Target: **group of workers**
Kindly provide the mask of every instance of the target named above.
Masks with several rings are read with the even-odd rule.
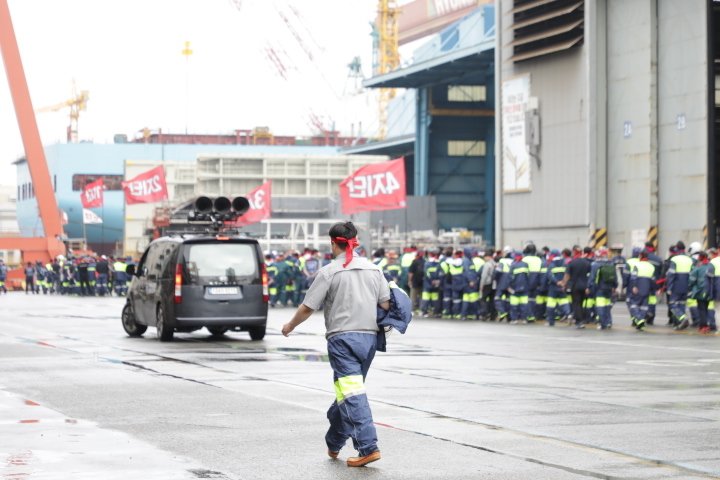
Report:
[[[315,249],[306,248],[302,253],[297,251],[281,252],[265,252],[265,265],[269,281],[270,307],[299,306],[307,291],[321,267],[329,263],[332,259],[329,254],[322,255]]]
[[[659,295],[667,298],[669,325],[678,330],[695,327],[702,333],[717,333],[714,308],[716,300],[720,300],[720,253],[714,249],[702,251],[697,241],[687,249],[681,240],[670,248],[666,259],[660,259],[651,243],[633,249],[630,259],[623,258],[621,249],[611,251],[606,248],[574,247],[560,250],[543,247],[540,251],[531,243],[519,251],[508,246],[500,250],[484,250],[443,248],[420,250],[413,247],[405,249],[402,254],[380,250],[373,253],[373,262],[381,267],[387,279],[410,291],[417,312],[426,317],[493,320],[521,323],[544,321],[549,327],[561,320],[574,321],[576,328],[582,329],[592,322],[601,330],[610,330],[613,324],[612,309],[616,300],[625,299],[634,326],[638,331],[654,323]]]
[[[126,272],[128,264],[132,263],[132,258],[99,256],[91,256],[67,257],[60,255],[53,260],[45,264],[39,261],[33,263],[28,261],[24,267],[25,289],[26,294],[50,294],[92,296],[105,296],[114,293],[119,296],[127,295],[128,282],[129,278]],[[0,288],[5,289],[7,270],[3,265],[0,269],[1,284]]]

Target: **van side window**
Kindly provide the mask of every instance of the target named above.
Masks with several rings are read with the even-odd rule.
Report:
[[[136,271],[138,276],[144,276],[145,272],[144,271],[146,267],[148,254],[150,250],[146,249],[141,258],[138,264],[137,269]]]
[[[151,244],[148,250],[147,255],[144,266],[146,267],[147,276],[148,280],[157,280],[160,269],[159,256],[160,251],[161,253],[162,244],[158,243],[153,243],[155,244]]]
[[[174,276],[175,272],[175,264],[182,261],[182,259],[178,257],[177,253],[181,245],[177,243],[170,242],[164,250],[164,254],[163,255],[166,260],[161,274],[163,278],[170,278]]]

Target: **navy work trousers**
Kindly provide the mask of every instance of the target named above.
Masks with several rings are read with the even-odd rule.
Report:
[[[330,451],[339,452],[349,437],[352,441],[355,448],[363,457],[377,450],[377,436],[364,384],[365,379],[375,354],[377,338],[375,332],[362,333],[348,332],[332,336],[328,341],[328,351],[330,364],[333,370],[336,398],[326,414],[330,424],[325,440]]]

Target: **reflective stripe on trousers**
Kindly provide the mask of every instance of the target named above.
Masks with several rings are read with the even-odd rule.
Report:
[[[330,425],[325,438],[328,448],[333,451],[340,451],[348,438],[352,438],[354,446],[362,457],[377,450],[377,437],[365,389],[364,381],[375,354],[377,337],[374,333],[347,332],[335,335],[328,340],[328,351],[330,364],[333,370],[336,398],[328,410],[327,415]]]
[[[612,305],[612,301],[608,293],[608,296],[599,295],[595,297],[595,308],[598,319],[602,327],[607,327],[612,325],[612,318],[611,313]]]

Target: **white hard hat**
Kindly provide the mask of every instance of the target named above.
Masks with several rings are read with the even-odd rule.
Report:
[[[688,248],[688,252],[691,256],[692,255],[701,251],[702,250],[702,246],[699,242],[695,241],[690,244]]]
[[[511,246],[507,245],[503,248],[503,253],[505,254],[510,253],[514,250],[513,249]]]

